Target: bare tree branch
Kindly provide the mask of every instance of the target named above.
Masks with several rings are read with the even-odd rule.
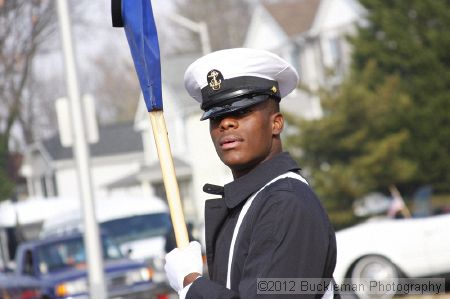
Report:
[[[27,142],[33,141],[33,134],[30,133],[34,123],[34,117],[24,117],[29,114],[33,111],[33,105],[38,105],[38,102],[28,102],[26,106],[24,104],[26,96],[29,92],[29,87],[34,79],[31,75],[34,60],[40,50],[56,31],[55,1],[51,0],[2,0],[0,3],[0,99],[1,97],[0,107],[3,112],[0,115],[0,133],[8,141],[13,125],[18,122]]]

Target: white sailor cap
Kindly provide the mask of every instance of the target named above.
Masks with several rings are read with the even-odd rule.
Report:
[[[259,103],[273,97],[279,100],[287,95],[297,86],[299,79],[298,73],[289,63],[273,53],[263,50],[244,48],[237,48],[217,51],[206,55],[193,62],[185,72],[184,80],[186,89],[190,95],[201,104],[201,109],[205,111],[201,120],[220,116],[243,109]]]

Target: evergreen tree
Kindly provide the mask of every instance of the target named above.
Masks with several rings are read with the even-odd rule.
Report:
[[[353,66],[354,72],[360,72],[373,59],[377,64],[375,79],[372,85],[376,85],[383,81],[386,76],[397,75],[400,79],[400,89],[409,95],[413,106],[406,116],[403,125],[411,133],[410,138],[405,144],[406,148],[404,153],[406,158],[417,162],[419,170],[409,182],[411,189],[422,184],[431,184],[439,191],[450,191],[450,185],[450,43],[450,0],[413,0],[409,1],[375,0],[361,0],[362,4],[368,9],[368,25],[359,29],[359,35],[352,40],[354,47]]]
[[[365,69],[362,73],[356,73],[344,82],[337,93],[322,91],[321,95],[324,111],[324,117],[314,121],[310,121],[288,118],[288,122],[295,123],[295,127],[300,128],[298,132],[288,133],[286,140],[289,147],[302,149],[297,156],[302,166],[311,172],[312,183],[322,198],[334,201],[333,207],[344,209],[350,207],[354,199],[374,190],[386,190],[389,185],[407,182],[416,174],[416,163],[404,156],[405,145],[411,140],[412,132],[402,125],[407,114],[411,111],[412,107],[410,98],[400,91],[399,85],[400,79],[396,76],[387,77],[380,85],[371,87],[377,68],[373,61]]]
[[[410,194],[423,184],[430,184],[439,192],[450,192],[450,30],[450,0],[360,0],[367,9],[367,22],[358,29],[358,34],[350,40],[353,45],[353,63],[349,75],[336,92],[320,92],[324,110],[324,118],[313,121],[290,119],[290,123],[299,130],[287,137],[288,145],[293,149],[304,168],[309,171],[317,192],[335,208],[349,208],[353,200],[371,191],[386,191],[391,184],[399,185],[404,192]]]

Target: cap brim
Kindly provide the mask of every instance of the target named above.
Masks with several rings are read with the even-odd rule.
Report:
[[[204,112],[200,120],[202,121],[207,119],[219,117],[234,113],[241,110],[263,102],[267,100],[271,96],[267,95],[259,95],[251,98],[244,98],[222,106],[216,106]]]

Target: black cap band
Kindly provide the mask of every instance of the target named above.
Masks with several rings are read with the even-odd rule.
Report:
[[[258,95],[253,97],[247,98],[242,98],[232,101],[227,101],[230,103],[225,103],[219,106],[215,106],[205,111],[202,116],[200,120],[205,120],[210,118],[214,118],[224,116],[233,113],[237,112],[268,100],[269,96],[267,95]]]
[[[220,106],[227,102],[228,103],[235,101],[238,101],[244,98],[251,98],[258,95],[263,95],[272,96],[276,98],[280,98],[280,94],[277,82],[259,77],[245,76],[222,80],[219,89],[214,89],[208,85],[201,90],[203,99],[201,108],[205,111],[214,107]]]

